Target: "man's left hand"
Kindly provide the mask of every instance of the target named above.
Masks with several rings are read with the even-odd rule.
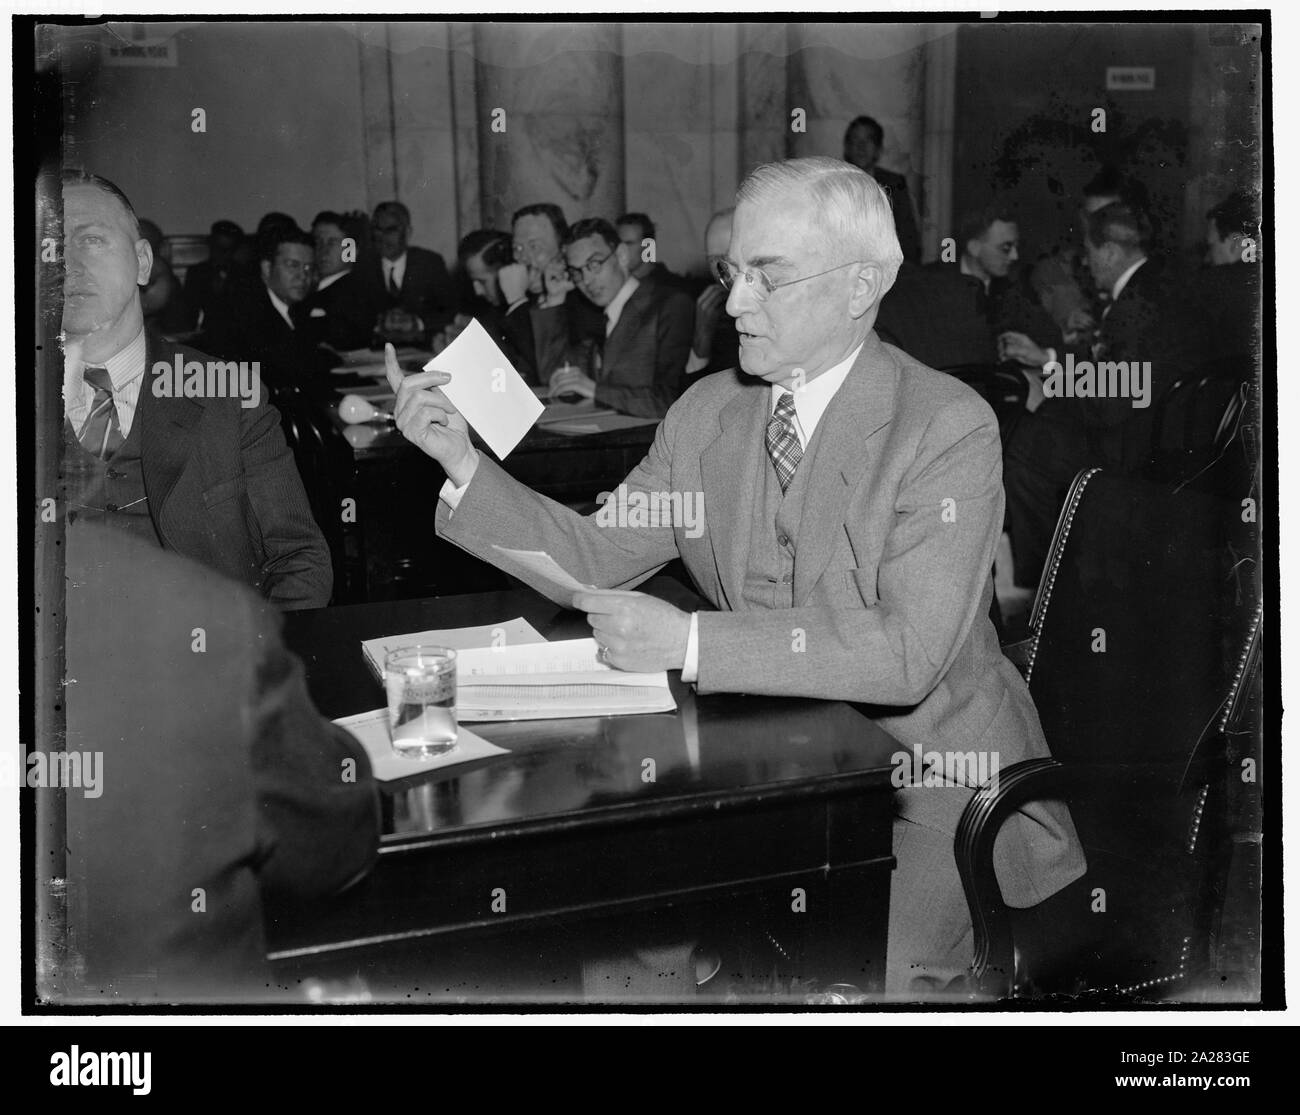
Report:
[[[643,592],[615,592],[580,592],[574,597],[574,606],[586,612],[596,642],[608,651],[605,661],[616,668],[633,672],[651,672],[680,669],[684,663],[691,622],[690,614]]]
[[[588,399],[594,399],[596,384],[594,380],[579,369],[571,365],[566,365],[555,372],[549,382],[550,396],[554,400],[567,393],[576,393]]]

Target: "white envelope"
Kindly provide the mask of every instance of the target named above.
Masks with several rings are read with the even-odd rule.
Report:
[[[442,391],[499,459],[505,459],[542,414],[544,407],[480,323],[473,318],[453,342],[424,366],[424,371],[437,370],[451,375],[451,381],[442,386]]]

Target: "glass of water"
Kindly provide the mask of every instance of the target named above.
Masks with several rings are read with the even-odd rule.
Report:
[[[397,754],[408,758],[427,759],[447,754],[455,748],[458,735],[456,707],[456,653],[453,649],[433,646],[413,646],[392,650],[385,657],[384,672],[392,745]]]

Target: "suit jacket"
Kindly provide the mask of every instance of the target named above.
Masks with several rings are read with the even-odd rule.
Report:
[[[1131,473],[1147,463],[1152,449],[1153,421],[1159,399],[1178,378],[1197,373],[1203,354],[1197,351],[1198,328],[1186,307],[1190,299],[1186,284],[1160,259],[1152,256],[1131,277],[1118,297],[1100,316],[1097,338],[1092,348],[1076,348],[1074,360],[1151,363],[1149,406],[1133,408],[1130,398],[1085,399],[1053,398],[1044,402],[1054,416],[1069,411],[1074,421],[1083,423],[1093,464]]]
[[[595,391],[596,403],[639,417],[662,418],[679,395],[693,335],[694,302],[685,291],[666,283],[639,283],[624,306],[613,331],[604,339]]]
[[[797,546],[791,610],[750,609],[742,593],[757,490],[755,456],[764,455],[771,386],[733,371],[702,378],[670,409],[647,456],[625,480],[629,492],[703,492],[705,530],[695,539],[673,524],[619,527],[601,524],[525,488],[484,455],[454,514],[440,501],[435,521],[439,535],[545,592],[547,585],[491,549],[491,543],[546,551],[581,582],[630,589],[679,556],[698,590],[719,611],[699,613],[699,690],[818,697],[856,702],[910,751],[993,751],[1002,767],[1049,753],[1026,685],[1001,650],[988,613],[993,591],[991,569],[1003,522],[1000,437],[995,415],[975,393],[958,381],[920,365],[871,334],[823,419],[807,489],[819,495],[805,504]],[[1083,874],[1085,863],[1066,810],[1059,806],[1030,805],[1005,826],[994,851],[1002,892],[1012,905],[1032,905]],[[900,789],[900,815],[950,834],[972,793],[965,786]],[[795,630],[804,632],[804,653],[790,652]]]
[[[258,362],[263,382],[276,394],[298,391],[316,392],[325,386],[333,359],[319,348],[320,330],[313,326],[305,303],[290,308],[291,327],[278,312],[271,300],[268,288],[259,280],[258,288],[244,290],[236,295],[229,316],[215,324],[212,331],[205,331],[205,338],[214,353],[227,359]]]
[[[347,733],[323,720],[310,705],[300,662],[281,645],[275,612],[252,594],[208,569],[110,528],[76,524],[68,527],[67,670],[67,749],[103,754],[99,796],[67,790],[70,928],[74,949],[87,963],[80,995],[97,1002],[271,998],[263,932],[264,898],[300,899],[331,894],[361,876],[376,859],[380,814],[366,752]],[[195,628],[202,629],[205,646],[195,653]]]
[[[326,344],[337,352],[366,348],[370,345],[379,308],[371,301],[371,294],[356,271],[351,270],[323,289],[318,289],[306,301],[307,314],[311,331],[317,340]]]
[[[363,266],[360,273],[362,286],[369,302],[381,313],[389,308],[400,307],[422,320],[426,336],[442,329],[454,319],[458,302],[455,288],[442,256],[435,251],[409,245],[406,251],[406,266],[399,295],[395,299],[385,283],[382,264],[379,255],[372,256]]]
[[[1062,348],[1061,333],[1050,316],[1022,286],[1018,278],[993,279],[986,295],[978,279],[963,274],[958,264],[941,262],[922,266],[906,263],[901,267],[896,282],[882,300],[876,325],[880,336],[926,366],[941,369],[998,363],[996,337],[1006,329],[1025,333],[1042,347]]]
[[[523,364],[518,369],[528,383],[543,386],[574,350],[586,347],[604,337],[605,320],[602,312],[577,290],[569,290],[561,306],[541,308],[532,299],[513,308],[502,319],[501,328],[513,351],[520,355]]]
[[[210,360],[208,355],[150,334],[147,341],[146,380],[140,391],[135,420],[140,423],[142,468],[150,515],[163,545],[253,587],[285,610],[325,606],[330,599],[333,577],[329,550],[311,513],[303,485],[281,429],[279,413],[262,394],[257,407],[245,408],[237,398],[157,398],[152,389],[154,364]]]
[[[903,175],[876,166],[870,173],[885,191],[890,201],[894,217],[896,230],[905,261],[919,262],[921,257],[921,245],[916,213],[906,180]]]

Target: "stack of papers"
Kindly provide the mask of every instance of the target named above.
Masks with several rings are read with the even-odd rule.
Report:
[[[537,644],[471,649],[457,654],[457,711],[460,720],[488,721],[563,718],[665,712],[676,710],[666,672],[638,673],[620,671],[598,660],[598,643],[591,638]]]
[[[366,640],[362,644],[363,652],[374,676],[383,684],[383,664],[387,654],[395,649],[419,645],[448,647],[459,652],[473,648],[490,648],[501,645],[545,643],[543,636],[521,617],[502,623],[454,629],[433,630]]]

